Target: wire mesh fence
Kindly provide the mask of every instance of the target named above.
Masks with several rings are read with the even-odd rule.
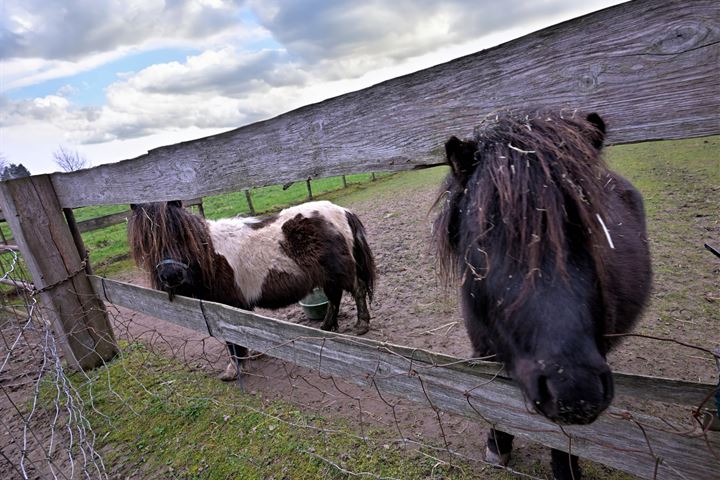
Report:
[[[484,462],[485,434],[498,420],[494,412],[522,419],[536,417],[519,397],[514,402],[496,392],[488,396],[487,386],[502,388],[507,382],[500,370],[482,378],[454,376],[470,359],[448,362],[428,361],[419,349],[405,349],[382,343],[368,351],[369,340],[343,339],[352,348],[360,348],[364,356],[355,360],[365,373],[334,374],[331,340],[314,335],[290,333],[291,351],[319,345],[315,368],[298,365],[281,352],[289,343],[280,339],[264,350],[253,350],[246,361],[242,383],[224,384],[217,379],[229,360],[224,343],[212,337],[117,305],[108,305],[113,327],[122,347],[120,357],[105,367],[84,373],[67,371],[51,327],[30,286],[17,252],[2,251],[3,287],[0,379],[3,437],[0,468],[4,478],[240,478],[296,478],[301,464],[304,474],[333,478],[546,478],[551,474],[544,449],[529,440],[560,433],[568,450],[603,449],[617,456],[644,457],[653,468],[641,475],[648,478],[702,478],[702,471],[684,470],[688,461],[677,462],[670,453],[676,450],[707,465],[720,465],[718,439],[700,415],[716,391],[710,388],[702,405],[670,405],[619,398],[618,406],[595,423],[609,422],[610,427],[587,430],[526,422],[515,425],[516,455],[510,466],[500,471]],[[617,473],[586,461],[585,468],[591,478],[617,478]],[[445,335],[456,326],[453,322],[428,330],[428,335]],[[409,399],[397,393],[409,382],[417,387]],[[617,437],[597,435],[620,424],[631,428],[611,430]],[[284,461],[273,457],[276,447],[286,454]],[[256,443],[269,444],[265,451],[255,452]],[[681,451],[691,445],[695,451]]]
[[[88,409],[87,399],[82,396],[68,376],[51,327],[32,289],[28,275],[16,251],[4,248],[0,250],[0,267],[2,271],[2,302],[0,306],[0,396],[3,439],[0,450],[0,470],[5,478],[69,478],[104,477],[106,469],[101,456],[95,448],[97,438],[87,417]]]

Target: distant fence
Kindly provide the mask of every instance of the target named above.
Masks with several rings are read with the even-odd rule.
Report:
[[[618,143],[719,134],[720,98],[717,94],[717,67],[720,56],[720,3],[711,0],[658,2],[642,0],[626,3],[531,34],[498,47],[306,107],[223,134],[155,149],[136,159],[65,174],[35,176],[0,183],[0,204],[29,268],[37,290],[51,318],[66,360],[77,370],[99,366],[116,355],[118,347],[105,310],[105,302],[123,306],[317,370],[372,385],[380,393],[401,396],[440,411],[456,413],[484,421],[503,430],[647,478],[715,478],[720,468],[720,437],[700,426],[684,431],[662,420],[614,409],[589,426],[559,427],[526,409],[520,392],[493,363],[471,366],[461,360],[418,350],[323,332],[220,305],[182,298],[171,303],[159,292],[87,275],[75,237],[79,232],[62,215],[63,210],[90,205],[172,200],[181,192],[198,197],[270,184],[373,170],[402,170],[442,164],[442,143],[450,134],[469,135],[482,116],[498,109],[533,104],[598,111],[610,124],[609,142]],[[637,397],[698,406],[706,404],[716,386],[618,374],[618,390]]]

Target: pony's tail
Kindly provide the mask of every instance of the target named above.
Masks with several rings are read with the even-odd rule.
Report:
[[[366,238],[364,226],[358,217],[350,211],[346,211],[346,217],[352,232],[353,238],[353,256],[355,261],[357,278],[364,283],[369,300],[372,301],[373,297],[376,275],[376,270],[374,258]]]

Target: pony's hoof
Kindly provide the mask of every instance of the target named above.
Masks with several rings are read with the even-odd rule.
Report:
[[[356,335],[362,335],[368,332],[370,328],[369,323],[365,322],[363,323],[357,323],[354,327],[354,331]]]
[[[494,452],[487,447],[486,446],[485,457],[485,461],[490,464],[499,467],[505,467],[509,463],[510,457],[510,453],[500,454]]]
[[[238,369],[235,363],[231,361],[227,366],[224,372],[218,377],[221,381],[228,382],[238,379]]]

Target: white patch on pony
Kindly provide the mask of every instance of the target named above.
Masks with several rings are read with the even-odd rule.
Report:
[[[326,201],[306,203],[282,210],[274,221],[258,229],[253,229],[251,225],[261,220],[250,217],[239,217],[207,222],[216,252],[225,257],[234,273],[236,285],[249,303],[254,303],[261,298],[263,285],[269,271],[273,270],[298,275],[303,274],[296,262],[284,254],[279,243],[285,239],[281,228],[285,222],[300,214],[308,218],[318,214],[329,222],[344,236],[351,253],[353,245],[352,231],[347,221],[345,209]]]

